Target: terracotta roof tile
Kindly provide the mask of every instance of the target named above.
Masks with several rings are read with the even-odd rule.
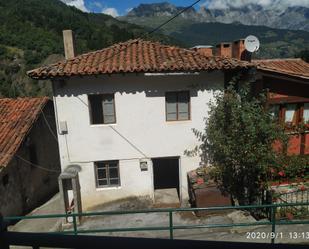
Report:
[[[126,42],[116,44],[104,49],[80,55],[72,59],[63,61],[50,65],[41,67],[27,72],[29,76],[35,79],[42,79],[60,77],[68,77],[78,75],[108,74],[117,73],[144,72],[183,71],[183,70],[190,71],[211,70],[216,69],[220,70],[240,68],[244,68],[252,66],[250,63],[231,58],[215,57],[207,57],[193,50],[160,44],[159,42],[154,42],[137,39],[138,40],[130,40]]]
[[[302,78],[307,79],[309,79],[309,63],[307,63],[301,59],[297,58],[295,59],[275,59],[259,60],[255,60],[254,62],[259,70],[278,73],[293,76]]]
[[[43,97],[39,98],[24,98],[12,99],[6,98],[0,99],[0,169],[8,164],[18,149],[28,132],[39,115],[41,110],[45,105],[48,101],[48,97]]]

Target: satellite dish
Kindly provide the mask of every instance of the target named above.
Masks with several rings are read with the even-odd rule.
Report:
[[[251,35],[249,36],[245,39],[245,40],[244,44],[247,51],[252,53],[258,51],[259,47],[260,47],[260,43],[257,37],[256,37],[252,35]]]

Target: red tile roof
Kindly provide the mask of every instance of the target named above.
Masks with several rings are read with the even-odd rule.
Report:
[[[48,97],[43,97],[39,98],[24,98],[12,99],[6,98],[0,99],[0,171],[1,167],[5,167],[10,161],[19,148],[25,137],[38,117],[42,109],[48,101]]]
[[[283,74],[290,76],[298,77],[300,78],[309,79],[309,63],[307,63],[301,59],[297,58],[295,59],[275,59],[259,60],[255,60],[254,62],[257,66],[258,69],[263,71],[272,72]]]
[[[164,45],[157,42],[147,41],[136,39],[121,43],[116,44],[104,49],[77,56],[72,59],[63,61],[50,65],[35,69],[26,73],[31,77],[35,79],[42,79],[60,77],[64,77],[101,74],[123,73],[140,72],[160,72],[183,71],[191,71],[212,70],[217,69],[221,70],[248,67],[252,64],[235,59],[209,56],[204,56],[197,52],[188,49]]]

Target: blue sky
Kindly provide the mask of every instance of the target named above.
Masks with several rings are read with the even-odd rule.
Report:
[[[103,13],[108,14],[114,16],[125,15],[130,9],[135,7],[142,3],[157,3],[167,1],[178,6],[189,6],[197,0],[60,0],[70,5],[74,6],[84,11],[89,12]],[[270,8],[284,9],[290,6],[304,6],[309,8],[309,0],[203,0],[195,7],[199,8],[200,5],[204,5],[209,8],[218,9],[233,7],[242,7],[249,4],[258,4]]]
[[[132,8],[137,6],[141,3],[155,3],[164,2],[164,0],[84,0],[85,6],[86,8],[92,12],[102,12],[102,9],[113,8],[117,10],[118,14],[122,15],[126,13],[126,11]],[[190,0],[171,0],[173,1],[168,1],[178,6],[185,6],[189,5],[194,1]]]

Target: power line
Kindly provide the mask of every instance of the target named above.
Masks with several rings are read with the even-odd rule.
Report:
[[[125,51],[134,44],[138,42],[138,40],[145,38],[149,35],[150,35],[162,28],[164,26],[172,21],[183,13],[189,9],[193,7],[198,3],[202,1],[203,0],[198,0],[193,3],[177,13],[172,17],[158,26],[152,30],[143,34],[143,35],[133,41],[124,48],[119,50],[119,51],[106,58],[99,63],[101,63],[105,62],[110,59],[111,59],[115,56]]]
[[[127,138],[118,131],[117,129],[110,125],[107,126],[109,127],[113,130],[128,143],[136,150],[140,153],[146,158],[149,158],[144,152],[135,145]],[[90,106],[78,96],[77,97],[81,103],[85,105],[88,109],[89,107]]]
[[[16,157],[22,161],[29,164],[30,165],[45,171],[55,173],[61,173],[61,171],[49,169],[37,164],[35,164],[20,156],[16,155],[13,156]]]
[[[155,32],[173,20],[189,9],[193,7],[202,0],[198,0],[196,1],[189,6],[188,6],[179,12],[171,18],[160,25],[148,33],[148,35],[153,33]]]
[[[42,111],[42,107],[40,110],[42,114],[46,124],[51,134],[54,138],[56,141],[57,143],[58,141],[58,140],[51,127],[50,126],[50,125],[45,115],[43,109]]]
[[[104,59],[101,63],[104,62],[125,51],[140,39],[141,39],[157,31],[167,24],[169,23],[186,11],[194,6],[202,0],[198,0],[193,3],[180,11],[177,13],[172,17],[155,28],[149,32],[146,33],[124,48],[119,50],[119,51],[112,55]],[[140,153],[147,158],[148,158],[144,153],[127,138],[123,135],[120,132],[110,125],[108,126],[115,131],[115,132],[125,140],[134,148]],[[83,104],[89,108],[88,104],[78,97],[77,97]]]
[[[61,171],[50,169],[47,168],[37,164],[35,164],[20,156],[16,154],[12,156],[15,157],[28,164],[35,167],[40,169],[43,170],[54,173],[61,173]],[[6,153],[0,152],[1,155],[5,155],[10,156],[12,155]]]

